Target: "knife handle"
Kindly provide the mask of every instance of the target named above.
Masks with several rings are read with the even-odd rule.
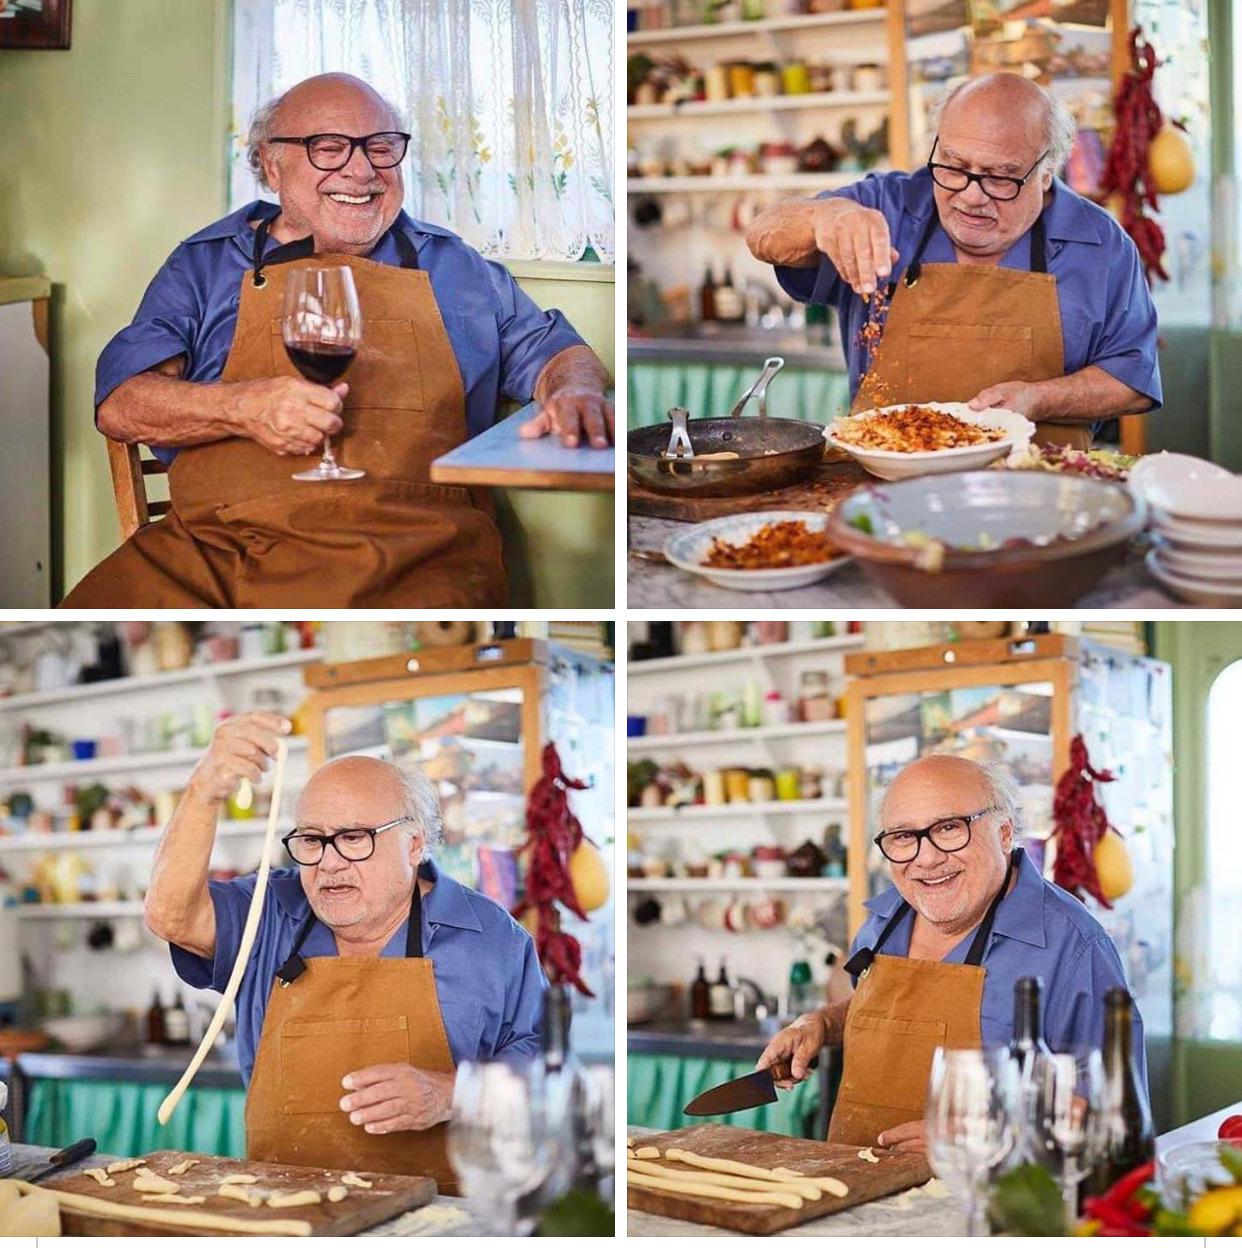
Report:
[[[791,1062],[784,1059],[779,1059],[767,1069],[776,1083],[792,1079],[792,1073]],[[809,1069],[813,1070],[818,1067],[818,1056],[811,1061]]]
[[[55,1154],[48,1159],[48,1170],[64,1168],[88,1157],[95,1153],[97,1149],[97,1141],[93,1138],[88,1137],[78,1141],[67,1148]]]

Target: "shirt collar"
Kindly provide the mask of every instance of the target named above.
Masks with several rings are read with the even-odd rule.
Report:
[[[993,926],[993,934],[1003,936],[1040,948],[1047,947],[1044,917],[1045,888],[1043,879],[1030,856],[1023,852],[1018,868],[1016,885],[998,906]],[[904,900],[895,886],[891,886],[883,892],[863,904],[877,918],[888,920],[893,916]]]
[[[1047,237],[1051,240],[1099,244],[1106,241],[1096,217],[1102,210],[1075,192],[1059,178],[1054,177],[1052,201],[1045,210],[1045,229]],[[904,210],[921,223],[925,223],[934,210],[933,183],[929,170],[924,166],[907,177],[902,188]]]
[[[482,926],[471,902],[468,890],[451,877],[439,872],[433,861],[424,860],[419,869],[419,876],[435,885],[423,901],[423,911],[429,926],[448,926],[482,933]],[[269,880],[269,891],[283,911],[296,923],[304,920],[310,908],[300,882],[300,872],[294,868],[272,871]]]

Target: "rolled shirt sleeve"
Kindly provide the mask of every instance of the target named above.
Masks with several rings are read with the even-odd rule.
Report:
[[[190,987],[223,992],[229,980],[240,946],[242,932],[254,890],[256,876],[249,876],[225,882],[209,881],[208,888],[215,912],[216,936],[213,958],[203,958],[177,945],[169,945],[175,973]]]
[[[538,1056],[542,1047],[542,1024],[544,993],[547,983],[537,957],[534,943],[527,931],[516,925],[519,945],[513,956],[515,971],[510,981],[505,1001],[506,1016],[496,1041],[493,1055],[509,1057]]]
[[[1107,269],[1107,298],[1103,309],[1104,321],[1095,333],[1087,353],[1087,363],[1098,367],[1153,401],[1155,408],[1162,406],[1162,389],[1157,356],[1158,330],[1156,309],[1143,273],[1137,248],[1130,238],[1118,229],[1117,255]]]

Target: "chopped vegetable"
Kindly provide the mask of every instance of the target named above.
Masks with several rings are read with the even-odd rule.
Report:
[[[822,530],[812,530],[805,521],[785,521],[765,523],[745,542],[733,543],[715,537],[703,561],[703,566],[729,570],[762,570],[805,566],[827,562],[839,556],[840,552],[828,539]]]

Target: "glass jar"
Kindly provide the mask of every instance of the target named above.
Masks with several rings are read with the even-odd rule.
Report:
[[[796,801],[801,799],[801,772],[797,767],[783,768],[777,772],[775,779],[776,798],[780,801]]]
[[[731,768],[726,770],[724,774],[726,798],[729,803],[747,803],[750,799],[750,791],[749,787],[750,775],[746,769],[738,768]]]
[[[733,98],[751,98],[754,94],[755,70],[749,62],[736,62],[729,65],[729,81],[730,93]]]
[[[714,769],[704,772],[702,777],[704,800],[704,805],[722,805],[726,803],[725,771],[718,769]]]
[[[787,63],[781,67],[781,77],[784,94],[791,95],[809,94],[810,90],[810,79],[808,65],[804,62],[795,60]]]
[[[801,674],[799,701],[800,719],[804,722],[817,722],[834,719],[836,711],[836,701],[831,692],[829,674],[825,671],[805,671]]]
[[[767,770],[758,770],[750,774],[748,788],[750,802],[769,802],[775,799],[775,782],[772,773]]]

